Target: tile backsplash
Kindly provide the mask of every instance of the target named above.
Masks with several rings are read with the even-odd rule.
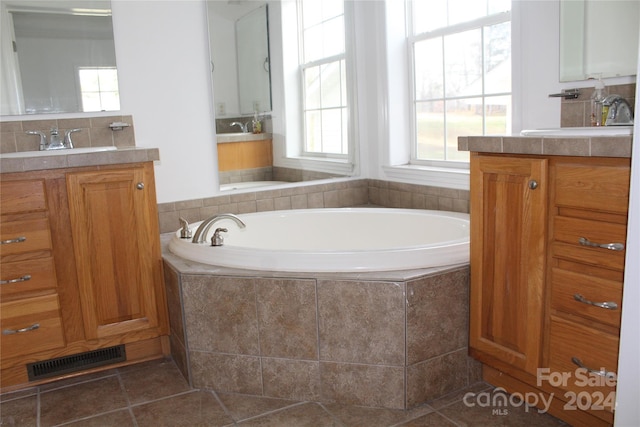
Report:
[[[121,148],[135,146],[134,128],[132,116],[104,116],[100,117],[94,117],[59,119],[8,121],[0,122],[0,153],[7,153],[29,151],[35,151],[39,149],[39,136],[26,134],[27,131],[40,131],[48,135],[52,128],[58,128],[62,136],[66,130],[78,128],[82,130],[72,134],[72,140],[75,148],[87,147],[114,146]],[[114,122],[123,122],[131,125],[120,130],[113,130],[108,126]]]
[[[561,105],[561,127],[585,127],[590,126],[591,104],[591,97],[594,91],[593,87],[589,88],[581,88],[578,98],[566,100],[562,98]],[[609,95],[614,94],[620,95],[628,101],[632,107],[635,103],[635,97],[636,83],[628,84],[607,86],[606,90]]]

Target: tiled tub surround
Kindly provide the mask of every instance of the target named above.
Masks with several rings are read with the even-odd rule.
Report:
[[[165,274],[171,326],[172,356],[193,387],[252,395],[401,409],[407,409],[479,381],[479,364],[467,356],[468,298],[468,266],[399,272],[345,274],[267,273],[210,266],[183,260],[164,250]]]
[[[264,181],[273,181],[298,182],[332,178],[333,177],[339,177],[328,173],[311,171],[307,171],[300,169],[288,168],[273,166],[268,167],[252,168],[230,171],[218,172],[219,184],[226,184],[243,182]]]
[[[159,216],[161,233],[173,232],[179,228],[179,217],[184,218],[191,223],[203,220],[218,213],[233,213],[237,214],[275,210],[318,208],[332,208],[371,205],[393,208],[405,208],[442,210],[469,213],[469,191],[459,190],[413,184],[409,184],[369,179],[360,179],[300,185],[286,188],[244,192],[207,198],[159,204]]]
[[[0,122],[0,153],[9,153],[27,151],[37,151],[39,147],[39,136],[26,134],[30,130],[41,131],[48,136],[51,128],[58,128],[63,137],[65,131],[77,128],[82,130],[72,134],[72,140],[76,148],[92,147],[113,146],[120,148],[130,148],[135,146],[134,130],[132,116],[106,116],[102,117],[59,119],[15,121],[6,121]],[[121,130],[112,130],[108,125],[114,122],[124,122],[132,125]]]

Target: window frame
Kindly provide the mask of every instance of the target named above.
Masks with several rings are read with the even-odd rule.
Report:
[[[413,0],[406,0],[406,52],[408,64],[409,101],[410,151],[408,164],[421,167],[448,168],[454,170],[469,169],[469,161],[451,160],[417,159],[417,145],[416,76],[414,47],[417,42],[431,39],[435,39],[476,29],[481,29],[482,44],[483,48],[481,53],[483,64],[485,59],[484,44],[484,28],[489,26],[503,23],[512,22],[512,10],[495,13],[469,21],[446,26],[414,35],[413,20]],[[511,96],[513,109],[513,84],[510,92],[493,93],[488,97]],[[442,101],[446,101],[458,99],[466,99],[470,96],[454,96],[448,97],[443,93]],[[487,97],[483,87],[482,92],[478,96],[484,101]],[[483,118],[483,136],[486,131],[486,123]],[[445,113],[445,120],[443,124],[446,136],[446,110]],[[513,52],[513,32],[511,38],[511,52]],[[483,66],[483,83],[486,74]],[[511,128],[511,122],[506,125]],[[442,144],[447,144],[445,139]]]
[[[356,86],[353,74],[352,56],[350,47],[353,43],[353,35],[351,30],[352,14],[350,1],[343,0],[344,52],[314,60],[304,63],[304,30],[302,20],[302,0],[296,0],[297,6],[298,30],[298,64],[300,103],[301,136],[300,157],[318,160],[346,162],[344,161],[352,161],[354,153],[353,107],[354,93],[352,88]],[[346,105],[338,107],[306,109],[306,102],[305,69],[316,67],[344,60],[346,93]],[[342,137],[346,137],[348,141],[341,141],[341,146],[346,148],[346,153],[338,153],[319,151],[309,151],[307,141],[307,131],[306,112],[313,110],[321,112],[325,110],[341,109],[346,107],[347,113],[346,123],[341,123],[341,131]]]

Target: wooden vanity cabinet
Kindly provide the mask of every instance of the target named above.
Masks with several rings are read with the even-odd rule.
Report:
[[[543,321],[543,298],[546,243],[545,239],[547,207],[547,159],[501,158],[483,156],[473,156],[471,162],[471,210],[472,214],[471,231],[471,282],[482,286],[471,286],[470,325],[470,344],[472,349],[489,357],[498,359],[533,375],[540,364]]]
[[[152,162],[139,163],[2,174],[1,254],[3,282],[0,286],[2,330],[17,331],[2,333],[0,379],[3,390],[50,381],[61,376],[29,380],[27,364],[123,345],[127,357],[119,365],[160,357],[168,353],[168,322],[162,272],[162,263]],[[26,236],[26,241],[11,244],[3,242]],[[105,369],[118,365],[110,365],[99,369]]]
[[[99,339],[135,333],[137,337],[157,336],[167,329],[158,312],[164,302],[158,295],[162,295],[156,284],[162,283],[160,260],[159,230],[155,208],[156,204],[153,176],[149,168],[140,167],[114,170],[71,172],[66,175],[72,232],[78,277],[78,285],[86,339]]]
[[[552,399],[550,413],[577,426],[612,425],[618,352],[621,303],[622,299],[630,170],[630,159],[547,156],[494,155],[473,153],[471,157],[471,261],[470,354],[482,362],[485,381],[515,393],[543,393]],[[564,375],[566,379],[558,380],[557,374]]]
[[[53,259],[48,207],[44,179],[30,179],[7,182],[0,182],[0,204],[1,208],[0,223],[0,314],[0,359],[3,366],[13,358],[27,357],[38,352],[63,348],[65,344],[57,288],[57,280]]]

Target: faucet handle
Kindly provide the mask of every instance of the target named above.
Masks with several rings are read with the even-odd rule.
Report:
[[[77,132],[81,131],[80,127],[75,129],[70,129],[65,132],[64,141],[64,145],[66,145],[69,149],[74,148],[74,146],[71,138],[71,134]]]
[[[211,239],[211,246],[222,246],[224,242],[224,237],[220,234],[223,232],[228,232],[228,228],[216,228],[214,234]]]
[[[26,134],[35,135],[39,135],[40,137],[39,146],[39,150],[42,151],[44,150],[47,144],[47,138],[45,134],[43,132],[39,131],[29,130],[31,131],[26,131]]]
[[[179,219],[181,226],[180,237],[184,239],[191,238],[192,236],[192,232],[189,227],[189,224],[186,219],[185,219],[181,217]]]

